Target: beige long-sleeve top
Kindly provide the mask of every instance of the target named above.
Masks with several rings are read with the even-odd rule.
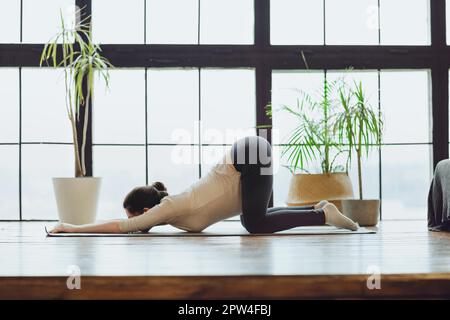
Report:
[[[232,217],[241,213],[240,173],[236,170],[231,161],[231,155],[229,151],[220,162],[213,167],[206,176],[203,177],[182,193],[174,195],[167,196],[161,200],[161,203],[155,206],[143,214],[134,218],[121,220],[119,225],[121,232],[133,232],[147,229],[160,224],[169,224],[180,229],[192,232],[199,232],[209,226],[224,219]]]

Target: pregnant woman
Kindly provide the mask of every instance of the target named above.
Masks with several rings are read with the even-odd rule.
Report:
[[[132,190],[126,197],[123,204],[128,219],[116,220],[85,225],[71,225],[62,223],[55,227],[51,232],[92,233],[126,233],[140,231],[147,231],[155,226],[168,224],[180,229],[190,232],[200,232],[209,226],[224,219],[239,215],[243,226],[250,233],[271,233],[303,226],[311,226],[330,225],[355,231],[359,226],[341,213],[333,204],[323,201],[313,206],[293,207],[278,207],[268,208],[272,190],[273,179],[272,170],[272,151],[269,142],[263,138],[255,136],[249,136],[236,141],[220,162],[213,167],[211,171],[182,193],[170,196],[162,183],[157,182],[150,186],[139,187]]]

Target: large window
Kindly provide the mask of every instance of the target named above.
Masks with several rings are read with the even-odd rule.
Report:
[[[332,79],[344,74],[353,79],[362,80],[373,104],[384,114],[386,127],[383,145],[371,153],[363,167],[364,187],[366,198],[382,198],[382,219],[424,219],[426,215],[426,196],[434,163],[448,156],[448,72],[450,65],[446,44],[446,0],[131,0],[127,1],[93,0],[4,1],[0,14],[0,59],[0,220],[58,219],[50,177],[72,176],[74,171],[73,148],[70,127],[64,107],[64,81],[60,70],[39,67],[39,53],[43,45],[58,31],[61,13],[69,20],[75,18],[75,3],[92,16],[93,36],[116,67],[111,73],[110,89],[98,81],[93,98],[92,145],[88,146],[93,174],[103,178],[99,212],[99,219],[122,217],[121,204],[124,195],[133,187],[157,180],[164,181],[171,193],[180,192],[210,169],[237,137],[256,133],[256,126],[272,124],[280,136],[273,136],[275,155],[280,154],[282,141],[296,125],[295,118],[277,112],[271,120],[266,114],[265,107],[271,101],[274,105],[295,103],[299,90],[311,92],[320,88],[324,78]],[[290,172],[282,166],[275,175],[273,205],[284,205],[289,185]],[[352,166],[350,174],[356,184],[356,171]],[[344,70],[353,66],[352,73]]]
[[[253,44],[254,19],[253,0],[209,0],[205,1],[195,0],[128,0],[126,5],[119,1],[101,0],[95,0],[93,4],[94,35],[96,40],[102,43],[130,43],[137,44],[141,43],[160,44]]]
[[[114,70],[111,74],[111,85],[108,91],[100,86],[94,100],[95,109],[93,126],[94,150],[94,173],[104,178],[100,207],[100,216],[106,218],[117,218],[124,195],[136,185],[142,185],[149,181],[163,181],[171,193],[181,192],[204,174],[218,159],[237,137],[255,133],[255,72],[251,69],[198,69],[152,68],[150,69],[126,69]]]
[[[294,106],[301,97],[301,91],[314,95],[322,89],[325,75],[330,82],[343,77],[350,83],[357,81],[362,83],[370,105],[379,109],[383,115],[385,128],[382,147],[372,151],[363,163],[363,189],[365,197],[373,199],[381,198],[383,217],[387,219],[422,219],[426,210],[426,196],[431,174],[431,143],[429,71],[425,70],[410,71],[398,70],[377,70],[344,72],[330,71],[326,73],[317,71],[309,72],[294,70],[285,71],[274,70],[272,78],[272,99],[275,111],[281,105]],[[276,205],[283,205],[286,200],[291,173],[287,168],[286,159],[282,158],[276,177],[274,200]],[[279,137],[279,143],[286,143],[286,138],[297,124],[295,117],[285,112],[274,112],[273,123]],[[357,183],[357,171],[354,163],[350,170],[352,182]],[[311,167],[309,171],[318,172],[317,168]],[[276,147],[279,154],[280,147]]]
[[[17,219],[19,211],[19,148],[18,144],[19,140],[19,72],[17,68],[0,68],[0,96],[2,100],[0,107],[0,202],[0,212],[2,212],[0,219]]]
[[[430,23],[429,18],[430,2],[426,0],[317,0],[271,0],[271,43],[279,45],[295,44],[299,45],[312,44],[341,45],[430,45]],[[401,15],[401,23],[398,21]]]

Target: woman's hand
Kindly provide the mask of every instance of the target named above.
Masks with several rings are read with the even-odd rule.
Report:
[[[71,233],[76,232],[76,225],[74,225],[66,223],[59,223],[49,232],[52,233]]]
[[[80,225],[76,225],[65,223],[60,223],[55,226],[49,233],[121,233],[120,226],[120,220],[111,220],[113,221],[96,222],[96,223]]]

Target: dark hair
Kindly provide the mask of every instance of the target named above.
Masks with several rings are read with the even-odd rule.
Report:
[[[133,214],[142,214],[145,208],[151,208],[160,203],[160,202],[164,197],[168,196],[167,190],[163,183],[159,182],[155,182],[149,186],[145,186],[137,187],[128,193],[124,200],[123,205],[124,209]]]

